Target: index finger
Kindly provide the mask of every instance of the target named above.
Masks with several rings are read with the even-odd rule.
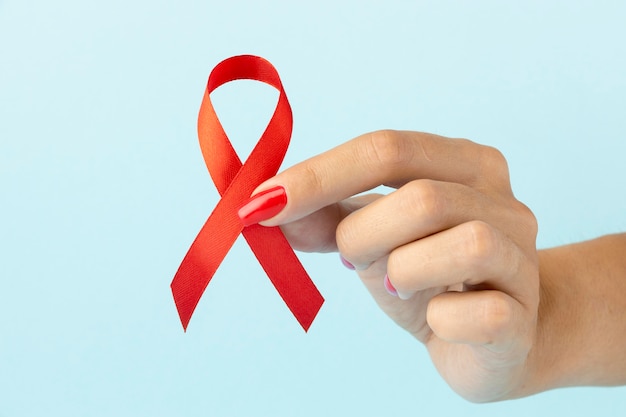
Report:
[[[402,131],[383,130],[363,135],[289,168],[261,184],[252,195],[281,185],[285,190],[287,203],[281,211],[271,218],[260,222],[266,226],[274,226],[291,222],[306,216],[321,208],[381,185],[385,185],[397,188],[412,180],[423,178],[459,183],[471,186],[495,175],[483,175],[493,164],[485,161],[492,161],[495,150],[464,139],[452,139],[425,133]]]

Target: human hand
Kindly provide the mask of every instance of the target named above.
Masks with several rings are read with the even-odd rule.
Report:
[[[525,395],[534,369],[530,366],[529,355],[535,344],[539,296],[538,256],[535,243],[538,225],[531,211],[514,197],[510,184],[507,164],[500,151],[468,141],[414,132],[380,131],[364,135],[290,168],[261,184],[254,193],[250,203],[240,210],[244,223],[261,221],[264,226],[280,226],[295,249],[324,252],[338,250],[343,258],[352,265],[383,311],[426,346],[438,371],[454,390],[469,400],[483,402]],[[355,196],[381,185],[396,188],[389,195],[369,194]],[[286,194],[279,188],[268,194],[262,192],[282,186]]]

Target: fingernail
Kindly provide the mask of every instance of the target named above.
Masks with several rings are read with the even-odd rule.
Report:
[[[241,221],[244,226],[249,226],[271,218],[281,212],[287,203],[287,198],[285,190],[282,186],[277,186],[263,191],[250,198],[238,211],[238,215]]]
[[[388,293],[393,296],[398,296],[398,294],[396,290],[391,283],[388,277],[388,275],[385,275],[384,280],[384,286]]]
[[[355,270],[355,269],[354,265],[347,261],[344,257],[340,255],[340,259],[343,265],[347,268],[351,270]]]

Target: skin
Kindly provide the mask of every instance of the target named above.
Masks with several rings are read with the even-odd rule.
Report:
[[[435,366],[453,390],[473,403],[515,398],[562,386],[626,384],[626,235],[613,235],[588,242],[540,251],[536,249],[537,222],[530,209],[513,197],[506,160],[498,150],[468,141],[415,132],[383,131],[366,134],[292,167],[261,184],[253,194],[280,184],[286,191],[288,204],[278,215],[260,223],[266,226],[280,225],[295,250],[324,252],[337,251],[351,264],[382,310],[427,347]],[[396,189],[387,195],[361,194],[383,184]],[[400,296],[389,295],[382,284],[386,274]]]

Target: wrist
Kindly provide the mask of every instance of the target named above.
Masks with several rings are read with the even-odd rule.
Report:
[[[626,383],[626,357],[623,353],[626,345],[626,324],[623,318],[626,313],[626,285],[624,253],[626,253],[626,235],[613,235],[585,242],[540,251],[540,301],[538,311],[535,343],[529,354],[527,362],[527,377],[521,390],[520,397],[560,387],[590,385],[613,385]]]

